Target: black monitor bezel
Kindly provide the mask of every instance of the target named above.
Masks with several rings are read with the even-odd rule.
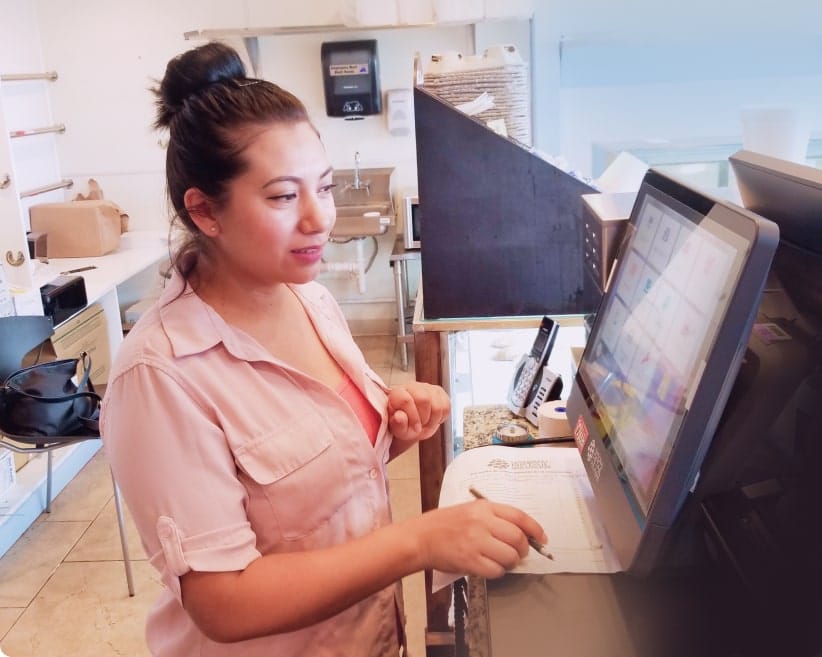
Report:
[[[822,254],[822,209],[818,200],[822,197],[822,170],[809,166],[742,149],[729,156],[729,163],[736,179],[736,183],[743,206],[749,210],[776,222],[780,229],[781,239],[817,254]]]
[[[594,344],[602,323],[597,318],[580,362],[568,402],[568,414],[607,530],[623,567],[631,572],[646,573],[658,564],[664,540],[695,481],[739,367],[755,316],[761,292],[778,239],[778,230],[775,224],[732,204],[711,197],[693,189],[655,170],[650,170],[646,175],[637,197],[617,262],[621,261],[633,238],[638,212],[646,195],[667,197],[728,228],[747,242],[747,256],[687,412],[672,446],[665,471],[646,514],[642,512],[625,492],[626,479],[609,455],[611,451],[603,423],[598,421],[597,397],[586,385],[584,374],[590,346]],[[600,308],[605,306],[608,296],[607,291]]]

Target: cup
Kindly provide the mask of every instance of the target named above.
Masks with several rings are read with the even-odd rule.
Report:
[[[780,106],[749,106],[741,108],[742,135],[743,149],[802,164],[806,163],[810,130],[809,119],[800,108]]]

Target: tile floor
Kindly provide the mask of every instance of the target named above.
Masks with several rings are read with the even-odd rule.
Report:
[[[132,599],[128,595],[113,501],[109,470],[102,449],[53,502],[51,515],[43,514],[0,560],[0,656],[17,657],[141,657],[149,655],[143,639],[144,618],[161,586],[155,573],[145,558],[134,528],[128,523],[129,541],[136,592]],[[420,513],[419,468],[416,450],[410,450],[388,466],[395,519],[400,519]],[[401,369],[399,347],[392,336],[368,336],[357,339],[370,365],[391,385],[413,379],[413,357],[407,373]],[[404,580],[410,654],[414,657],[424,657],[424,588],[422,572]]]

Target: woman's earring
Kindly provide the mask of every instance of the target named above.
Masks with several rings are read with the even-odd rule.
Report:
[[[210,229],[211,232],[216,232],[217,230],[217,226],[211,226]]]

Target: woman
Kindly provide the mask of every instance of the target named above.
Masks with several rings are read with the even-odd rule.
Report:
[[[335,301],[315,279],[335,216],[331,167],[318,135],[299,100],[272,83],[246,78],[241,60],[231,48],[213,42],[172,59],[158,90],[158,127],[168,127],[167,181],[170,200],[190,239],[177,252],[173,277],[156,305],[132,329],[116,359],[103,406],[102,425],[106,450],[147,552],[167,588],[148,618],[147,640],[153,656],[397,655],[403,642],[400,578],[425,568],[498,577],[528,552],[527,534],[544,536],[537,522],[519,510],[482,501],[431,512],[401,523],[391,524],[385,465],[392,457],[432,434],[449,413],[449,402],[442,388],[415,382],[388,389],[365,362]]]

